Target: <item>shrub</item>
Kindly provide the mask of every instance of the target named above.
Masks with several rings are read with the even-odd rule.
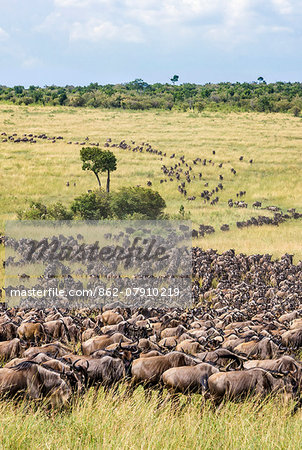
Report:
[[[47,209],[47,219],[54,220],[72,220],[73,218],[73,212],[69,210],[64,206],[63,206],[61,202],[57,202],[57,203],[50,205]]]
[[[163,213],[163,209],[166,207],[166,203],[159,193],[150,189],[141,187],[126,187],[128,188],[123,188],[113,195],[111,199],[111,208],[113,213],[117,218],[122,219],[136,214],[147,219],[156,219],[161,217]]]
[[[48,207],[40,202],[31,201],[28,209],[24,211],[18,211],[17,215],[20,220],[72,220],[73,216],[72,210],[71,212],[64,206],[59,202],[48,206]]]
[[[126,220],[135,220],[140,221],[145,220],[149,220],[149,217],[147,215],[139,213],[132,213],[134,214],[129,214],[124,216],[123,219]]]
[[[301,109],[299,107],[295,106],[292,110],[294,117],[299,117],[301,112]]]
[[[31,201],[28,209],[24,211],[18,211],[17,215],[19,220],[45,220],[47,215],[47,209],[46,205],[42,204],[41,202],[37,202]]]
[[[194,107],[198,110],[196,111],[201,112],[205,109],[205,105],[204,102],[200,101],[196,101],[198,102],[195,102]]]
[[[97,191],[85,194],[84,194],[79,197],[75,198],[71,206],[71,211],[79,217],[85,220],[98,220],[107,218],[111,216],[110,202],[109,195],[103,191]]]

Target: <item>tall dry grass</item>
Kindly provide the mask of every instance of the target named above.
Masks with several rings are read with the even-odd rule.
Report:
[[[40,407],[33,408],[24,402],[17,405],[11,402],[0,402],[0,439],[2,448],[17,449],[58,449],[84,448],[99,449],[193,449],[197,448],[214,449],[296,449],[301,447],[302,436],[301,413],[291,417],[289,407],[285,407],[276,400],[271,400],[263,405],[253,401],[248,401],[241,403],[226,403],[222,410],[216,411],[209,405],[204,406],[199,396],[195,395],[192,401],[180,410],[174,409],[169,405],[159,408],[155,394],[151,400],[145,400],[143,393],[139,388],[131,398],[107,396],[101,389],[98,394],[91,390],[68,411],[50,413]]]

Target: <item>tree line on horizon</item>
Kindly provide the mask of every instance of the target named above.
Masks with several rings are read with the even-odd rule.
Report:
[[[263,112],[290,112],[298,117],[302,109],[302,82],[279,82],[267,84],[261,76],[257,81],[249,83],[245,82],[239,83],[222,82],[217,84],[207,83],[202,85],[192,83],[174,84],[179,80],[175,74],[171,80],[173,84],[165,84],[159,83],[149,84],[141,79],[121,84],[111,84],[101,85],[97,83],[91,83],[87,86],[74,86],[68,85],[63,87],[54,85],[41,87],[32,85],[27,88],[20,86],[9,87],[0,85],[0,102],[22,105],[36,104],[41,105],[102,108],[114,108],[134,110],[163,109],[168,110],[179,110],[186,111],[191,110],[199,112],[206,110],[254,111]]]

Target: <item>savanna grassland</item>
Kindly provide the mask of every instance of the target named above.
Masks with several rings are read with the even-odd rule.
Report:
[[[0,230],[4,229],[4,220],[16,218],[16,211],[25,208],[30,200],[39,200],[46,204],[58,201],[68,205],[74,197],[97,187],[94,174],[82,172],[79,154],[80,145],[68,145],[67,141],[82,142],[88,136],[90,141],[104,143],[108,137],[118,143],[124,139],[129,143],[149,142],[154,148],[167,153],[167,157],[160,161],[160,156],[147,153],[134,153],[117,148],[112,148],[118,160],[118,168],[111,176],[111,189],[116,190],[122,186],[138,185],[145,186],[148,180],[152,181],[152,188],[159,191],[167,203],[166,213],[174,217],[182,204],[196,227],[200,224],[212,225],[217,232],[193,242],[205,248],[213,247],[220,251],[232,248],[245,253],[272,253],[276,258],[286,252],[295,254],[299,260],[302,256],[302,231],[301,220],[290,220],[277,227],[270,225],[237,229],[236,222],[258,215],[274,216],[268,211],[257,211],[250,206],[256,201],[262,201],[262,206],[275,205],[281,207],[284,212],[290,207],[301,211],[302,200],[301,168],[302,118],[284,114],[248,113],[189,112],[102,110],[79,108],[0,105],[0,133],[34,134],[45,133],[49,136],[64,136],[63,140],[53,144],[49,141],[39,141],[35,144],[23,143],[0,143],[1,176],[0,181]],[[178,181],[159,183],[164,177],[161,169],[162,163],[169,167],[176,162],[182,154],[197,176],[187,187],[188,197],[197,196],[195,201],[188,201],[177,191]],[[219,175],[223,176],[223,191],[218,193],[220,200],[214,207],[204,203],[199,196],[207,182],[209,191],[220,182]],[[244,199],[249,205],[247,209],[229,208],[227,202],[229,198],[235,199],[238,191],[247,191]],[[214,164],[192,166],[192,160],[198,157],[210,159]],[[230,225],[230,232],[220,232],[220,226],[225,223]],[[231,174],[231,168],[236,169],[236,175]],[[198,179],[198,172],[202,172],[202,180]],[[169,159],[174,152],[177,158]],[[105,187],[105,175],[102,180]],[[253,164],[248,163],[253,158]],[[222,162],[222,168],[217,167]],[[66,186],[68,180],[71,186]]]
[[[81,448],[98,449],[190,449],[202,448],[207,449],[300,449],[302,436],[301,425],[301,414],[291,416],[288,408],[278,402],[269,401],[264,404],[248,401],[241,403],[227,403],[217,412],[209,405],[204,406],[198,396],[194,396],[191,403],[183,404],[181,410],[176,410],[167,405],[159,408],[156,396],[146,401],[142,390],[137,390],[132,397],[106,395],[100,390],[97,396],[92,389],[80,401],[76,401],[72,410],[65,412],[49,413],[43,407],[33,408],[22,402],[17,405],[10,403],[0,403],[0,432],[1,448],[20,449],[32,448],[61,449]]]
[[[0,235],[5,229],[5,220],[17,219],[17,211],[28,206],[30,200],[40,201],[46,204],[59,201],[67,205],[77,196],[98,186],[93,174],[82,172],[79,154],[80,145],[67,145],[67,141],[82,142],[87,136],[91,142],[104,143],[108,137],[117,143],[124,139],[129,143],[149,142],[154,148],[167,153],[162,162],[157,154],[135,153],[117,148],[112,149],[118,160],[118,168],[111,176],[111,189],[133,185],[146,186],[148,180],[152,181],[152,188],[159,191],[167,205],[166,212],[172,217],[176,217],[182,204],[196,227],[200,224],[211,225],[217,230],[214,234],[194,240],[194,245],[223,251],[232,248],[244,253],[271,253],[275,258],[287,252],[295,255],[295,261],[302,259],[302,231],[301,220],[289,220],[277,226],[268,225],[237,230],[236,222],[261,214],[273,217],[272,212],[253,209],[251,204],[260,200],[263,206],[276,205],[284,211],[291,207],[302,213],[302,188],[301,179],[302,157],[302,119],[285,114],[204,112],[104,110],[83,108],[0,105],[0,133],[35,134],[45,133],[49,136],[64,136],[59,142],[39,141],[34,144],[24,143],[0,142]],[[263,405],[250,401],[239,403],[226,403],[218,412],[209,405],[204,406],[200,397],[196,396],[181,410],[174,410],[168,405],[159,408],[155,395],[147,401],[141,389],[135,391],[133,397],[105,395],[101,388],[96,397],[91,390],[68,411],[48,412],[42,407],[26,403],[0,401],[0,447],[14,449],[41,448],[56,449],[84,448],[171,449],[189,448],[254,449],[295,449],[300,447],[302,438],[301,412],[291,417],[290,408],[271,400]],[[192,167],[196,178],[188,187],[188,196],[197,196],[195,201],[187,201],[177,190],[178,181],[159,183],[164,178],[160,166],[174,164],[182,154],[189,164],[197,157],[211,159],[214,163]],[[214,207],[202,202],[200,194],[207,182],[211,189],[221,182],[225,188],[219,194],[220,200]],[[238,191],[247,191],[244,200],[250,205],[245,209],[228,208],[228,198],[236,199]],[[230,231],[222,232],[219,227],[225,223],[230,224]],[[202,180],[198,180],[198,172],[202,172]],[[236,169],[236,176],[231,173],[231,168]],[[177,158],[169,159],[174,152]],[[101,181],[105,186],[105,175]],[[3,245],[0,250],[3,257]]]

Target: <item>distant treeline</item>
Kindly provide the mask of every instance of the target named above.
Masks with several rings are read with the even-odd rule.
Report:
[[[96,83],[92,83],[87,86],[47,86],[43,87],[33,86],[26,88],[19,86],[10,87],[0,86],[0,102],[14,103],[20,105],[40,104],[45,105],[63,105],[75,107],[116,108],[137,110],[156,109],[172,110],[172,109],[201,111],[205,110],[222,110],[272,112],[291,112],[298,117],[302,109],[302,83],[279,82],[267,84],[264,80],[250,83],[222,83],[214,84],[208,83],[203,85],[184,83],[179,85],[171,84],[149,84],[140,79],[128,83],[100,85]]]

